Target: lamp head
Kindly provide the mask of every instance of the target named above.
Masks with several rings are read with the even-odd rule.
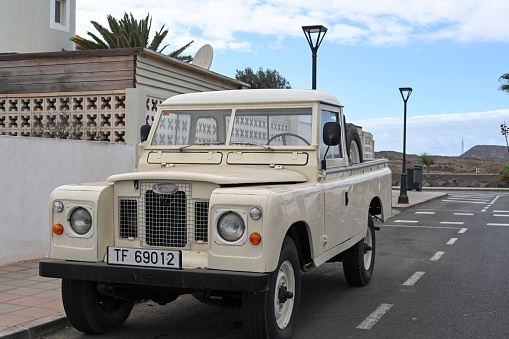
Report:
[[[399,88],[399,90],[401,94],[404,101],[405,102],[407,101],[410,96],[410,95],[412,92],[412,88],[410,87],[402,87],[404,88]]]
[[[313,52],[316,53],[328,29],[325,26],[321,25],[313,25],[309,26],[302,26],[303,31]],[[316,34],[316,39],[314,42],[313,39],[312,34]]]

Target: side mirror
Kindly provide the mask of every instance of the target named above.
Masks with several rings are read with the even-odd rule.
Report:
[[[151,129],[151,126],[149,125],[142,125],[140,129],[140,136],[141,142],[143,142],[147,140]]]
[[[341,131],[340,126],[341,125],[336,122],[328,122],[324,124],[323,133],[323,141],[325,145],[331,146],[335,146],[339,144],[341,140]]]
[[[341,140],[341,133],[340,124],[336,122],[328,122],[324,124],[323,133],[323,140],[324,144],[328,146],[323,158],[321,162],[322,168],[324,170],[326,170],[326,156],[329,150],[330,146],[335,146],[339,144]]]

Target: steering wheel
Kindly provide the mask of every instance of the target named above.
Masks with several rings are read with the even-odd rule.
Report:
[[[271,138],[268,140],[267,145],[268,145],[275,139],[279,137],[283,137],[283,145],[286,145],[286,136],[292,136],[302,140],[305,144],[309,146],[310,144],[305,138],[299,135],[292,133],[282,133],[275,135]]]

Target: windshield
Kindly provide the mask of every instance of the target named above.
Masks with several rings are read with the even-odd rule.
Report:
[[[224,144],[226,139],[227,127],[227,120],[230,121],[231,110],[226,109],[222,110],[184,110],[162,111],[151,145],[181,145],[204,144]]]
[[[267,109],[245,109],[237,110],[232,132],[231,143],[241,143],[246,142],[264,145],[285,145],[302,146],[311,144],[311,108],[271,108]]]
[[[230,144],[279,145],[304,146],[311,144],[311,122],[312,108],[270,108],[268,109],[240,109],[236,111],[230,140]],[[232,112],[231,108],[217,110],[174,110],[162,112],[151,145],[180,145],[213,144],[224,145],[226,140]]]

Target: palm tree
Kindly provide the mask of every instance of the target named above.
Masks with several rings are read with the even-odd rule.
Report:
[[[426,166],[428,177],[430,174],[430,166],[434,164],[435,163],[435,159],[425,152],[421,154],[419,160],[420,163]]]
[[[504,91],[508,93],[509,93],[509,73],[505,73],[499,78],[499,82],[501,81],[505,81],[506,83],[500,86],[500,90]]]
[[[507,147],[509,153],[509,140],[508,142],[509,129],[505,123],[505,120],[504,123],[500,125],[501,129],[501,134],[505,136]]]
[[[144,47],[160,53],[169,45],[166,45],[159,49],[162,42],[168,33],[168,29],[164,29],[164,24],[155,35],[149,44],[149,38],[151,27],[152,19],[149,15],[144,19],[138,20],[133,17],[132,13],[129,14],[125,13],[123,18],[118,20],[111,15],[107,15],[109,29],[94,21],[90,21],[94,27],[99,33],[101,37],[98,37],[95,33],[86,32],[93,40],[76,37],[70,39],[76,43],[76,48],[80,50],[108,49],[115,48]],[[188,62],[192,61],[192,56],[181,56],[180,54],[194,42],[192,41],[168,55]]]

